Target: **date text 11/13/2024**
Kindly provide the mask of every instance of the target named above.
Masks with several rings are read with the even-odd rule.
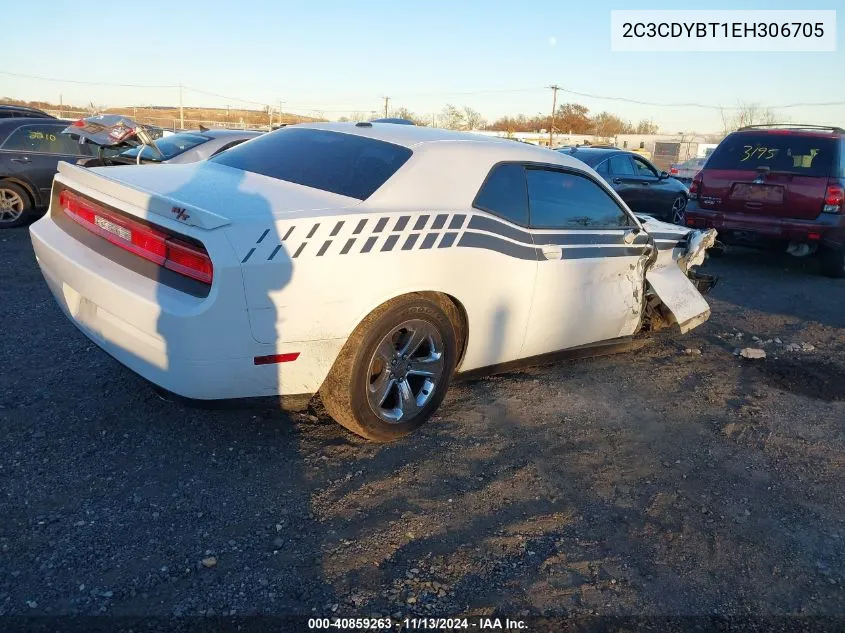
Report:
[[[308,618],[308,630],[389,630],[395,627],[401,630],[474,630],[520,631],[528,629],[525,621],[516,619],[489,617],[467,618],[407,618],[394,620],[388,617],[383,618]]]

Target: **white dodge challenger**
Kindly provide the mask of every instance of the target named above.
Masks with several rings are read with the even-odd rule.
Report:
[[[81,331],[112,356],[159,387],[187,398],[204,400],[278,396],[285,407],[296,408],[318,391],[334,420],[368,439],[388,442],[423,424],[440,404],[454,374],[511,364],[561,351],[582,355],[613,348],[643,329],[676,324],[682,333],[708,319],[710,310],[700,291],[712,282],[694,271],[716,235],[635,216],[591,168],[570,156],[521,143],[435,129],[385,123],[295,125],[256,138],[211,159],[197,164],[88,168],[62,163],[54,182],[49,213],[31,227],[32,243],[43,274],[60,307]]]

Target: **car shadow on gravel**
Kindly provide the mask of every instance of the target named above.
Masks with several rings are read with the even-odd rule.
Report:
[[[720,282],[709,296],[724,303],[719,308],[738,314],[744,314],[750,310],[773,315],[781,315],[836,328],[845,328],[845,312],[840,308],[845,302],[845,280],[827,277],[821,274],[818,260],[813,257],[797,258],[784,253],[761,251],[732,246],[723,256],[716,258],[710,257],[705,265],[707,272],[719,276]]]

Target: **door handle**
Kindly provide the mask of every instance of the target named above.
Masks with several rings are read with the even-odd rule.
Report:
[[[26,156],[22,156],[24,157],[16,157],[9,159],[13,162],[22,163],[26,163],[30,162],[30,158]]]
[[[620,184],[622,183],[622,179],[618,177],[614,178],[613,178],[612,182],[615,184]]]
[[[558,260],[562,259],[562,247],[559,245],[550,244],[542,245],[542,252],[544,256],[547,260]]]
[[[645,181],[641,181],[642,186],[649,186],[649,182]]]
[[[632,228],[625,231],[623,235],[623,242],[628,245],[633,244],[637,237],[640,233],[640,228]]]

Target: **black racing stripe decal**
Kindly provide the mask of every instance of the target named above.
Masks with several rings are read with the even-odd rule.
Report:
[[[656,240],[671,240],[678,241],[686,237],[688,232],[679,234],[675,233],[649,233],[650,236]]]
[[[251,248],[241,262],[242,264],[247,262],[255,251],[256,250],[255,248]]]
[[[422,230],[427,222],[430,215],[420,215],[417,219],[415,224],[413,230],[418,231]]]
[[[323,244],[319,250],[317,254],[318,257],[323,256],[332,243],[332,240],[326,240]]]
[[[455,214],[451,220],[448,228],[452,230],[459,229],[463,226],[466,216],[465,214]]]
[[[293,231],[295,227],[293,226],[288,229],[281,241],[283,242],[287,240],[289,238]]]
[[[681,247],[685,245],[680,242],[669,240],[656,240],[655,244],[659,249],[663,249]]]
[[[439,236],[439,233],[428,233],[423,240],[421,244],[420,249],[430,249],[433,245]]]
[[[274,248],[274,249],[268,258],[268,261],[272,261],[282,247],[281,243]]]
[[[476,230],[485,231],[498,234],[511,239],[528,244],[532,244],[533,242],[530,234],[517,228],[492,219],[484,216],[475,215],[471,217],[468,227],[469,230]]]
[[[307,244],[307,242],[303,242],[298,248],[294,254],[292,258],[296,258],[300,255]]]
[[[367,222],[367,219],[361,219],[353,232],[354,235],[360,234],[364,228]]]
[[[366,241],[364,245],[361,250],[361,253],[367,253],[371,250],[377,239],[376,237],[369,237]]]
[[[270,231],[268,227],[262,234],[259,238],[256,243],[259,244],[263,241]]]
[[[316,232],[320,225],[320,223],[316,223],[311,229],[307,235],[307,238],[311,238]]]
[[[373,229],[373,233],[380,233],[385,227],[387,223],[388,219],[388,218],[384,217],[380,218],[376,224],[375,228]]]
[[[537,233],[533,235],[536,243],[541,244],[570,245],[609,245],[624,244],[624,233],[607,233],[603,234],[586,232],[582,233],[572,232],[574,233],[554,234]],[[646,244],[648,241],[648,235],[642,234],[636,237],[633,244]]]
[[[415,244],[418,238],[419,234],[417,233],[411,233],[407,238],[403,246],[402,245],[402,250],[411,250]]]
[[[338,221],[332,230],[329,237],[333,237],[337,235],[341,229],[344,224],[343,220],[339,221]]]
[[[341,250],[339,254],[344,255],[348,253],[354,244],[356,240],[356,238],[350,238],[345,244]]]
[[[391,251],[400,237],[397,235],[390,235],[386,240],[381,249],[382,253],[383,252]]]
[[[446,214],[438,214],[435,218],[431,228],[433,230],[437,230],[441,229],[445,225],[448,215]]]
[[[479,233],[469,232],[465,232],[456,246],[463,247],[478,248],[497,252],[501,254],[519,259],[536,261],[540,259],[540,251],[536,248],[513,243],[493,236]]]
[[[401,216],[397,221],[393,229],[395,231],[400,231],[404,230],[410,219],[410,216]]]
[[[438,243],[438,248],[446,248],[451,247],[457,237],[457,233],[451,232],[449,233],[445,233],[442,238],[439,244]]]
[[[641,247],[587,247],[585,248],[579,248],[563,249],[562,254],[562,259],[566,260],[611,257],[634,256],[641,256],[645,250]]]

